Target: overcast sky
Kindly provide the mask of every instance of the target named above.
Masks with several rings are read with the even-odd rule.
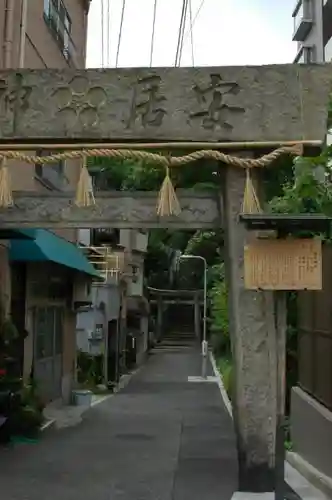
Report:
[[[296,52],[296,44],[291,41],[293,27],[291,14],[293,2],[289,0],[205,0],[193,29],[195,65],[199,66],[263,64],[292,62]],[[134,67],[149,66],[154,0],[127,0],[118,63],[118,67]],[[104,1],[104,66],[115,67],[122,5],[123,0],[109,0],[110,8],[109,50],[108,51],[107,0],[92,0],[90,8],[87,62],[88,67],[102,67],[101,5]],[[153,62],[153,66],[174,66],[182,0],[157,0],[157,13]],[[181,65],[192,66],[192,55],[189,30],[185,40]],[[192,0],[193,18],[203,0]]]

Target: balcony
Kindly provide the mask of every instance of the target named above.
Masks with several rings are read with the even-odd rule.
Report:
[[[293,41],[304,42],[308,36],[312,28],[313,24],[312,5],[310,0],[299,0],[296,6],[292,16],[294,21]]]
[[[87,256],[91,264],[96,268],[103,278],[105,283],[119,283],[126,275],[130,261],[130,257],[128,253],[124,251],[118,251],[106,246],[82,246],[80,247]]]
[[[299,50],[294,60],[294,63],[303,64],[311,64],[315,62],[315,47],[311,45],[302,45]]]

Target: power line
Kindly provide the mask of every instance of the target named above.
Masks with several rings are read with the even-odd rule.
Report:
[[[191,52],[192,66],[195,66],[194,47],[193,27],[193,15],[192,4],[192,0],[189,0],[189,9],[190,25],[191,43]]]
[[[185,24],[186,13],[188,2],[187,0],[183,0],[182,7],[178,37],[177,47],[176,51],[175,62],[175,67],[179,66],[180,61],[180,57],[181,45],[183,45],[183,36]]]
[[[101,27],[102,45],[102,67],[104,67],[104,0],[101,0]]]
[[[157,8],[157,4],[158,0],[154,0],[153,22],[152,29],[151,43],[150,56],[150,67],[152,66],[153,58],[154,43],[155,33],[156,16]]]
[[[110,66],[110,0],[107,0],[107,66]]]
[[[123,0],[122,7],[121,17],[119,34],[118,41],[117,51],[116,56],[116,62],[115,66],[117,69],[118,65],[119,57],[121,41],[122,37],[123,26],[126,3],[126,0]]]
[[[182,55],[183,53],[184,40],[185,28],[187,20],[187,14],[188,10],[189,0],[186,0],[185,11],[182,29],[181,40],[181,42],[179,54],[179,59],[178,66],[181,66]]]
[[[185,10],[186,0],[183,0],[182,7],[180,22],[180,24],[178,34],[178,38],[176,52],[175,61],[174,66],[177,67],[178,63],[179,52],[181,41],[182,28]]]
[[[185,36],[184,37],[184,41],[186,41],[186,40],[191,33],[197,19],[205,3],[205,0],[202,0],[200,5],[193,19],[191,30],[186,32]]]

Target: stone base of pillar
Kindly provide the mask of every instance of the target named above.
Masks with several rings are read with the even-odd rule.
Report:
[[[232,497],[231,500],[274,500],[275,498],[275,493],[273,492],[260,493],[244,492],[235,492]]]

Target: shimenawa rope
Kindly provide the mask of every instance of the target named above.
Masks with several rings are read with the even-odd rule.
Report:
[[[47,156],[27,155],[18,151],[0,151],[0,207],[9,207],[13,205],[12,193],[6,160],[19,160],[31,164],[49,164],[63,160],[83,159],[84,160],[77,189],[75,202],[77,206],[82,207],[90,206],[95,204],[90,176],[86,164],[86,158],[91,157],[106,157],[120,159],[129,159],[146,161],[165,167],[166,175],[160,190],[157,208],[157,215],[162,216],[179,215],[181,208],[170,178],[170,169],[203,159],[212,159],[233,166],[247,169],[247,173],[243,207],[244,211],[253,210],[257,211],[257,204],[258,200],[250,176],[250,168],[263,168],[269,165],[283,155],[301,156],[303,152],[303,147],[300,143],[293,146],[285,146],[278,149],[257,159],[232,156],[216,150],[201,150],[182,156],[165,156],[155,153],[144,151],[125,149],[86,149],[56,153]]]

